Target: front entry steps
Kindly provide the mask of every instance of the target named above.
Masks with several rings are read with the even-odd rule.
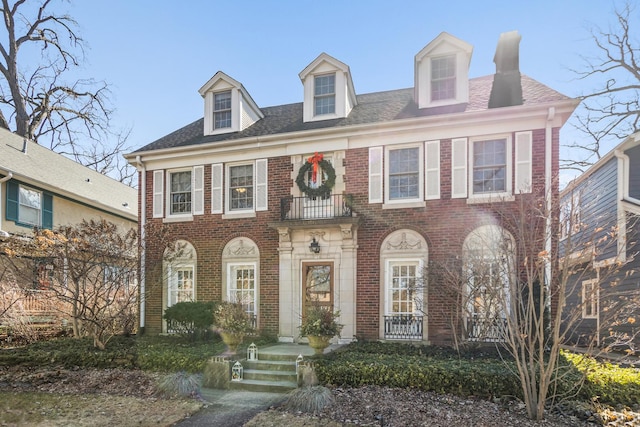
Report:
[[[243,380],[239,381],[231,381],[229,389],[234,390],[240,390],[260,392],[267,392],[286,393],[297,388],[296,360],[298,356],[294,356],[286,354],[261,353],[258,361],[240,360],[243,367]]]
[[[258,361],[250,361],[246,359],[239,360],[243,368],[243,381],[230,381],[229,388],[233,390],[286,393],[297,388],[298,384],[296,369],[296,361],[301,354],[304,360],[313,355],[315,351],[306,344],[282,343],[258,349]],[[341,345],[333,344],[326,349],[325,353],[333,351]]]

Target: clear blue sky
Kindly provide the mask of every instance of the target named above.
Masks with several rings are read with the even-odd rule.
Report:
[[[128,144],[138,148],[203,116],[203,102],[197,90],[220,69],[241,82],[261,107],[302,101],[302,87],[297,74],[323,51],[350,65],[357,94],[409,87],[413,86],[413,59],[415,54],[441,32],[445,31],[474,45],[470,77],[492,74],[496,69],[492,60],[500,33],[517,29],[521,33],[520,66],[522,72],[569,96],[577,96],[589,90],[569,69],[581,66],[580,55],[596,54],[588,29],[594,24],[606,29],[613,21],[614,2],[605,0],[563,0],[509,1],[480,0],[435,2],[431,1],[326,0],[322,1],[256,0],[171,0],[77,0],[65,6],[81,27],[81,33],[89,46],[83,74],[112,84],[113,101],[117,109],[116,125],[134,128]],[[562,135],[563,143],[574,136],[566,130]]]

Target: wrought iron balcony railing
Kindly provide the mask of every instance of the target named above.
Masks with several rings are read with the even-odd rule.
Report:
[[[479,316],[475,314],[467,319],[467,329],[469,341],[480,342],[504,342],[506,338],[507,328],[507,319],[503,318],[490,318]]]
[[[326,196],[310,197],[287,197],[281,199],[281,221],[290,220],[325,219],[345,217],[352,217],[352,210],[350,202],[351,196],[340,194],[327,194]]]
[[[407,315],[388,315],[384,317],[384,338],[392,340],[423,340],[423,316]]]

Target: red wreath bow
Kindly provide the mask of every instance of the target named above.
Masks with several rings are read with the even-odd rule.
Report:
[[[313,183],[316,183],[317,179],[318,165],[323,159],[323,154],[319,154],[318,152],[315,152],[315,154],[307,159],[307,162],[313,165],[312,174],[312,179]]]

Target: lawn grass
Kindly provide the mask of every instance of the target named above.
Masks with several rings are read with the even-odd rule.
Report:
[[[76,395],[24,392],[0,392],[0,425],[33,426],[75,426],[79,427],[118,426],[169,426],[199,410],[203,404],[198,401],[183,399],[173,399],[169,401],[161,399],[146,399],[131,397],[107,395]]]

